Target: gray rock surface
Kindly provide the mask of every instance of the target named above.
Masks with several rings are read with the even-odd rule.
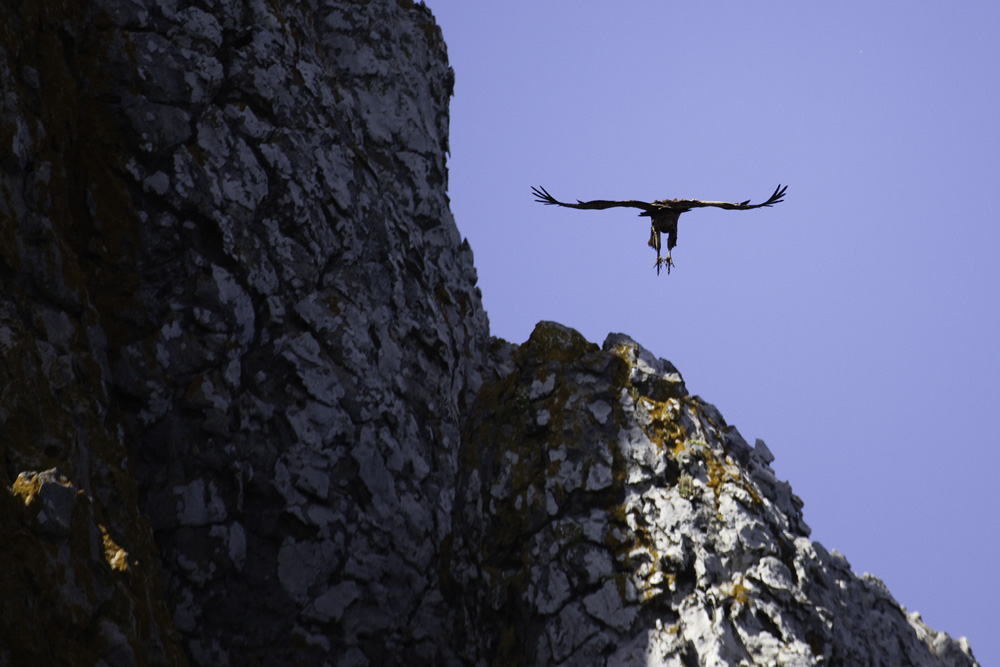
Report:
[[[0,664],[220,665],[544,664],[974,664],[966,643],[934,632],[899,607],[876,578],[854,576],[843,557],[809,541],[799,502],[774,476],[765,444],[749,447],[712,407],[688,395],[677,371],[622,335],[610,336],[602,350],[566,328],[544,322],[521,348],[490,338],[472,260],[448,209],[446,159],[451,72],[440,31],[425,6],[404,1],[98,0],[83,2],[0,3],[0,480],[8,491],[0,496]]]
[[[600,348],[567,327],[543,321],[525,344],[509,352],[502,376],[485,384],[470,415],[462,446],[450,570],[457,604],[464,604],[470,663],[487,664],[639,665],[974,665],[968,642],[930,631],[916,614],[906,614],[876,577],[855,575],[844,556],[809,539],[810,528],[802,520],[802,501],[771,470],[772,454],[760,439],[752,448],[712,405],[688,394],[678,371],[623,334],[611,334]]]
[[[5,438],[5,482],[56,465],[69,484],[112,506],[122,506],[120,492],[97,474],[126,479],[133,498],[114,528],[141,525],[147,544],[129,552],[162,569],[166,591],[150,595],[169,608],[183,651],[197,664],[371,663],[413,653],[430,661],[440,654],[446,616],[436,579],[439,544],[448,530],[462,406],[471,400],[488,331],[469,248],[461,239],[448,208],[445,161],[452,76],[439,30],[426,7],[404,2],[206,2],[102,0],[69,9],[54,2],[0,7],[3,152],[3,293],[7,309],[5,419],[27,425],[41,385],[62,391],[50,412],[80,412],[92,401],[96,436],[112,440],[106,453],[80,437],[79,418],[69,414],[64,429],[45,411],[31,435]],[[66,533],[65,516],[44,512],[38,534]],[[95,601],[81,626],[106,618]]]

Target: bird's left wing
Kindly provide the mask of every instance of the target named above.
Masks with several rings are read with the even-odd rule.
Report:
[[[597,200],[585,202],[577,200],[577,203],[566,203],[558,201],[553,197],[542,187],[532,187],[533,194],[535,195],[537,201],[544,204],[580,209],[592,209],[599,210],[616,207],[625,207],[638,208],[648,212],[658,210],[659,207],[653,204],[636,200],[625,200],[619,201],[601,200]]]
[[[747,210],[770,206],[782,202],[786,191],[788,187],[779,185],[769,199],[762,203],[758,204],[750,204],[750,200],[739,203],[693,200],[679,200],[670,203],[678,207],[683,207],[686,209],[702,207],[715,207],[733,210]]]

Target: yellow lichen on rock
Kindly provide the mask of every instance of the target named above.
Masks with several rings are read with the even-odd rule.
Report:
[[[104,525],[99,524],[105,560],[112,569],[117,572],[126,572],[129,568],[127,560],[128,553],[115,542],[108,532]]]

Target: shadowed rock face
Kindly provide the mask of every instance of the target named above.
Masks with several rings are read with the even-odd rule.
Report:
[[[488,331],[469,249],[457,232],[446,198],[447,107],[453,81],[439,30],[424,7],[394,2],[143,2],[100,0],[80,8],[55,2],[6,4],[0,9],[2,108],[2,337],[4,356],[4,484],[18,493],[5,517],[26,537],[9,557],[46,584],[70,567],[98,569],[66,632],[96,628],[93,651],[99,656],[123,635],[137,662],[178,661],[179,646],[195,664],[359,662],[406,655],[439,656],[445,613],[437,584],[439,543],[449,528],[461,408],[471,400]],[[53,583],[32,604],[61,608],[75,603],[75,593]],[[100,561],[101,538],[129,553],[123,571]],[[109,602],[119,598],[144,609],[141,621]],[[138,569],[162,572],[163,590],[135,574]],[[58,516],[28,516],[46,502],[62,508]],[[54,654],[40,642],[15,658]]]
[[[602,350],[567,328],[544,322],[521,348],[490,338],[469,249],[454,226],[446,194],[447,108],[452,82],[441,35],[426,7],[405,2],[120,1],[52,2],[0,4],[0,478],[8,492],[0,495],[0,664],[512,664],[776,664],[973,664],[966,644],[933,632],[900,609],[877,579],[853,576],[844,558],[809,541],[799,502],[773,474],[765,445],[750,448],[710,405],[688,395],[677,371],[623,335],[611,335]]]

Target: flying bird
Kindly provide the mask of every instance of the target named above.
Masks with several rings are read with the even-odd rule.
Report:
[[[695,208],[708,207],[715,207],[732,210],[747,210],[766,207],[782,202],[787,188],[779,185],[767,201],[757,204],[750,204],[750,200],[739,203],[693,200],[658,200],[650,203],[634,200],[611,201],[605,200],[571,203],[560,202],[553,197],[542,187],[533,187],[532,191],[539,203],[579,209],[593,209],[600,210],[616,207],[626,207],[642,209],[641,217],[649,217],[651,221],[651,233],[648,245],[655,249],[657,253],[656,267],[658,275],[661,267],[665,265],[669,274],[671,267],[674,266],[670,253],[677,243],[677,228],[680,214]],[[661,233],[668,234],[666,258],[661,257]]]

